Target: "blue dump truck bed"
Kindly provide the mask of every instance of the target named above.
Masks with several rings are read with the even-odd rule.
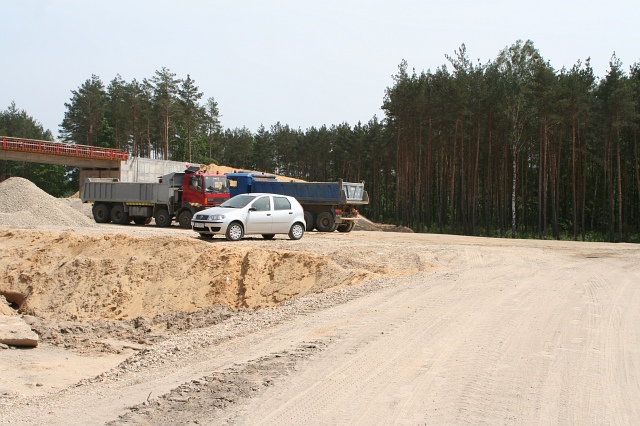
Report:
[[[357,205],[368,204],[369,200],[363,183],[346,183],[341,180],[334,182],[279,182],[274,176],[249,173],[228,173],[227,177],[231,182],[235,182],[235,186],[231,185],[230,196],[247,193],[272,193],[293,196],[303,205]]]

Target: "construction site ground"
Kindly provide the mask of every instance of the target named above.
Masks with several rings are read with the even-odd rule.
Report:
[[[1,182],[0,198],[27,197],[33,206],[18,211],[0,210],[0,315],[21,317],[39,336],[38,347],[0,349],[0,423],[61,425],[250,424],[520,424],[638,424],[640,418],[640,251],[637,245],[500,239],[410,233],[405,229],[363,221],[351,234],[308,232],[301,240],[248,238],[234,244],[221,238],[204,241],[191,231],[175,227],[96,225],[78,200],[50,200],[23,181]],[[76,219],[65,224],[56,214]]]

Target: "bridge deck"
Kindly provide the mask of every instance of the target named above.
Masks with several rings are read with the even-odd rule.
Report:
[[[126,161],[130,155],[125,151],[98,147],[28,139],[0,136],[0,159],[53,164],[60,164],[80,167],[97,168],[118,168],[121,161]]]

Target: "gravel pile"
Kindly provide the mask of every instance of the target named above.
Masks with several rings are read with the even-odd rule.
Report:
[[[87,227],[96,227],[95,222],[75,208],[71,207],[69,203],[56,198],[43,191],[27,179],[16,177],[12,177],[0,183],[0,226],[23,228],[34,228],[42,226]]]

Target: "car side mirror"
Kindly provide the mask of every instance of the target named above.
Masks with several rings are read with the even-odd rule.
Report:
[[[251,212],[252,211],[257,211],[257,209],[255,207],[251,207],[247,210]]]

